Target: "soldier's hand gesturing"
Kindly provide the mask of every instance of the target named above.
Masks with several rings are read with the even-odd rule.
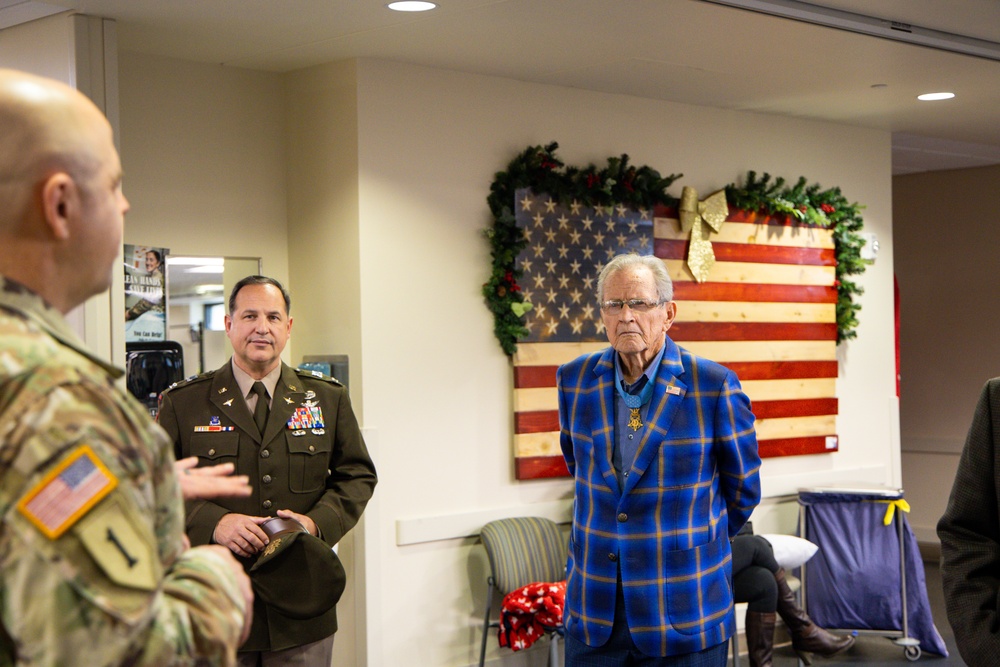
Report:
[[[223,515],[216,527],[212,539],[217,543],[225,546],[238,556],[249,557],[259,552],[270,542],[259,524],[271,517],[258,517],[235,513]]]

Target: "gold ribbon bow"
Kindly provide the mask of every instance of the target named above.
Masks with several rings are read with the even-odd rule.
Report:
[[[715,263],[715,257],[711,242],[708,238],[709,231],[705,229],[705,224],[718,233],[729,212],[724,190],[717,191],[699,203],[696,189],[684,186],[679,206],[679,214],[682,232],[691,232],[687,261],[687,265],[697,282],[704,282]]]
[[[910,507],[908,503],[905,499],[895,499],[897,500],[874,501],[880,503],[887,503],[887,508],[883,520],[883,525],[887,526],[891,524],[897,507],[902,512],[910,513]]]

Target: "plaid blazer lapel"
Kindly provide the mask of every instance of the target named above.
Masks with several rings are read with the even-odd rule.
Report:
[[[631,473],[627,479],[625,489],[626,493],[633,489],[646,471],[658,449],[686,395],[689,386],[679,378],[684,375],[684,368],[681,361],[679,349],[668,336],[665,340],[665,349],[656,378],[656,383],[650,401],[650,408],[647,413],[647,428],[638,446]]]
[[[609,347],[594,368],[594,380],[600,390],[593,399],[599,402],[595,411],[599,416],[599,424],[592,434],[595,458],[605,483],[620,497],[622,492],[618,484],[612,460],[614,441],[614,420],[615,380],[614,349]]]

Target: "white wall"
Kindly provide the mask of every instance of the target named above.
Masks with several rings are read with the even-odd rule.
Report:
[[[866,290],[858,338],[841,351],[839,452],[831,455],[770,459],[764,463],[764,490],[769,496],[792,492],[803,483],[862,481],[900,483],[893,356],[890,140],[885,132],[601,94],[375,61],[360,61],[358,67],[361,287],[365,425],[379,431],[379,553],[368,555],[380,578],[380,598],[370,602],[368,622],[382,630],[381,659],[368,664],[466,665],[475,661],[478,633],[472,617],[480,612],[485,567],[480,548],[462,537],[397,547],[395,530],[431,522],[497,508],[514,508],[529,514],[534,506],[571,497],[568,480],[514,481],[511,460],[511,368],[492,334],[492,321],[479,292],[489,270],[489,251],[481,232],[491,223],[485,199],[494,174],[527,145],[559,140],[561,157],[569,164],[603,163],[608,156],[629,153],[634,164],[649,164],[663,173],[687,173],[680,183],[708,193],[742,177],[748,169],[840,187],[848,197],[865,205],[866,228],[879,234],[883,254],[861,281]],[[793,531],[795,510],[770,502],[762,519],[765,529]],[[520,664],[507,653],[502,664]]]
[[[70,85],[75,85],[76,70],[75,61],[74,22],[69,12],[18,25],[4,29],[0,38],[0,67],[16,69],[62,81]]]
[[[117,39],[114,22],[65,12],[48,16],[4,29],[0,38],[0,67],[17,69],[64,82],[85,94],[106,114],[117,139],[118,123]],[[124,312],[123,273],[115,274],[110,292],[97,295],[67,314],[66,319],[92,352],[103,358],[124,363],[124,318],[116,315]]]
[[[1000,375],[1000,288],[993,278],[1000,270],[1000,258],[995,249],[993,232],[996,216],[995,194],[1000,186],[1000,166],[903,175],[893,179],[894,234],[897,248],[897,273],[901,302],[901,443],[904,481],[912,509],[909,520],[919,541],[937,544],[936,523],[944,512],[979,393],[987,379]]]
[[[123,189],[133,208],[126,218],[125,243],[167,247],[176,255],[203,255],[262,258],[262,271],[284,282],[288,281],[288,235],[286,209],[285,120],[284,88],[279,75],[124,52],[120,54],[121,150],[124,172]]]
[[[347,354],[349,359],[349,385],[355,414],[364,426],[362,347],[359,235],[357,151],[357,90],[354,61],[321,66],[289,74],[285,80],[288,99],[287,130],[288,156],[288,234],[294,322],[291,344],[293,364],[310,354]],[[338,606],[338,629],[334,652],[334,665],[366,665],[365,591],[367,582],[378,574],[366,572],[363,557],[365,524],[377,511],[377,498],[369,507],[361,524],[338,543],[338,553],[348,574],[348,585]],[[366,431],[365,437],[376,463],[375,441],[377,434]]]

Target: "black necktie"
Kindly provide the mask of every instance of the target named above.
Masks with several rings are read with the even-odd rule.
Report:
[[[257,401],[254,412],[254,420],[259,432],[263,435],[268,416],[269,410],[267,390],[261,381],[256,381],[253,385],[251,391],[257,394]]]

